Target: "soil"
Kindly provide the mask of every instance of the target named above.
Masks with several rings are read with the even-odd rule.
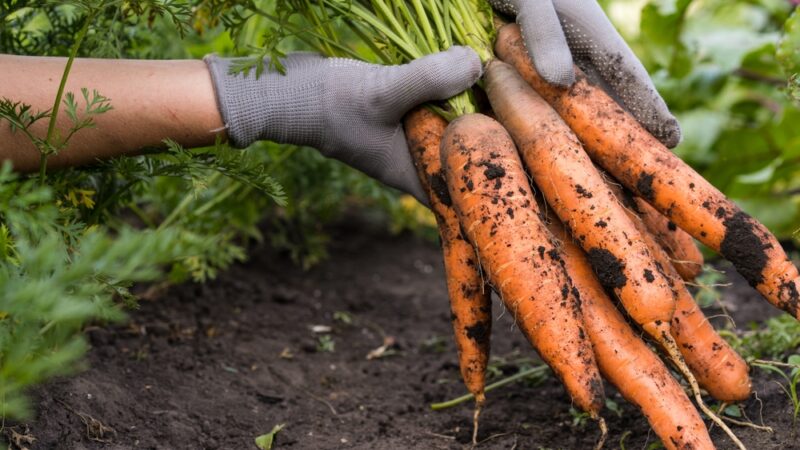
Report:
[[[249,261],[235,266],[212,282],[171,287],[155,301],[143,301],[125,325],[95,327],[88,332],[92,348],[87,358],[90,369],[77,375],[56,380],[34,392],[37,416],[32,422],[14,427],[15,432],[37,438],[31,449],[255,449],[254,438],[280,424],[287,425],[276,437],[275,448],[442,449],[468,448],[471,432],[471,405],[466,403],[443,411],[430,411],[429,404],[463,395],[452,338],[443,271],[438,246],[408,235],[392,236],[360,222],[335,229],[330,259],[306,273],[268,248],[255,248]],[[590,449],[598,435],[593,423],[574,424],[567,395],[551,375],[539,384],[519,382],[488,393],[488,405],[481,416],[480,449]],[[753,449],[800,449],[789,400],[772,377],[757,371],[754,385],[759,397],[745,402],[747,415],[775,428],[773,433],[735,427],[742,441]],[[623,435],[626,449],[644,449],[655,441],[643,416],[608,387],[609,398],[621,405],[621,415],[605,411],[611,432],[606,448],[619,448]],[[724,300],[739,326],[778,314],[739,277],[733,275]],[[535,356],[496,300],[492,353],[512,361]],[[731,442],[716,429],[711,432],[719,449],[732,448]],[[368,359],[367,355],[393,340],[383,357]],[[518,370],[518,365],[509,363],[496,365],[509,376]]]

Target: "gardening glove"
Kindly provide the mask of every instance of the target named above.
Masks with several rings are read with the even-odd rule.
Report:
[[[213,80],[219,108],[232,145],[243,148],[258,140],[271,140],[283,143],[312,146],[328,157],[337,159],[388,185],[409,193],[427,205],[427,201],[411,159],[402,124],[403,115],[413,107],[427,101],[447,99],[469,88],[481,76],[481,63],[476,53],[467,47],[452,47],[446,51],[420,58],[408,64],[395,66],[374,65],[355,60],[325,57],[309,53],[294,53],[282,59],[285,75],[270,70],[257,78],[254,74],[230,74],[232,60],[210,55],[205,58]]]
[[[520,27],[526,47],[540,75],[550,83],[569,87],[574,81],[573,61],[595,81],[599,81],[614,98],[621,102],[646,129],[668,147],[672,148],[680,142],[681,133],[679,125],[656,90],[643,66],[610,22],[599,5],[592,0],[489,0],[494,8],[503,13],[515,16]]]

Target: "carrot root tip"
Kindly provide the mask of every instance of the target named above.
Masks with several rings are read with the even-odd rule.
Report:
[[[606,440],[608,436],[608,428],[606,423],[603,417],[599,416],[596,419],[598,423],[598,426],[601,432],[601,434],[593,450],[599,450],[603,448]]]

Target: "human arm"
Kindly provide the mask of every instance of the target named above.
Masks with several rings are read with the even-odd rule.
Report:
[[[199,60],[137,60],[75,59],[64,92],[74,92],[79,99],[81,87],[94,90],[111,99],[112,110],[95,117],[96,126],[75,134],[65,149],[48,160],[48,167],[77,166],[117,156],[141,154],[144,149],[163,146],[162,140],[169,138],[187,147],[207,146],[213,144],[218,136],[225,138],[225,130],[217,105],[210,75],[205,63]],[[67,58],[0,55],[0,98],[31,104],[33,111],[44,111],[52,108]],[[33,144],[20,132],[13,133],[7,122],[0,121],[0,160],[11,160],[17,170],[29,172],[37,169],[40,157]],[[31,130],[36,136],[43,137],[47,134],[47,124],[44,120],[36,123]],[[69,118],[62,112],[58,116],[57,129],[68,130],[70,123]]]
[[[214,143],[217,137],[229,138],[233,145],[244,148],[257,140],[272,140],[283,143],[313,146],[327,156],[340,160],[391,186],[404,190],[425,203],[425,197],[410,158],[401,121],[407,111],[420,103],[448,98],[470,87],[481,74],[481,63],[476,54],[466,47],[456,47],[400,66],[381,66],[340,58],[328,58],[308,53],[291,54],[284,59],[285,75],[269,69],[258,78],[254,73],[231,73],[232,60],[210,56],[204,61],[191,60],[163,61],[76,59],[66,89],[77,93],[82,87],[96,90],[110,99],[114,109],[96,118],[96,127],[81,131],[59,155],[47,161],[50,167],[74,166],[116,156],[141,154],[143,149],[160,146],[167,137],[186,147],[206,146]],[[34,110],[46,110],[52,106],[66,59],[10,56],[0,56],[0,96],[32,105]],[[0,160],[11,160],[19,171],[32,171],[39,166],[39,154],[22,133],[12,133],[8,124],[0,123]],[[39,136],[44,136],[46,124],[42,121],[32,129]],[[62,113],[58,122],[60,130],[68,127],[68,118]]]

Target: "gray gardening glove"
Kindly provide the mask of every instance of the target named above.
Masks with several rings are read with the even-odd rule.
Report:
[[[522,31],[525,43],[537,70],[545,80],[557,85],[568,86],[574,82],[573,61],[593,79],[601,82],[605,88],[631,112],[642,125],[670,149],[679,143],[681,134],[679,125],[656,90],[643,66],[612,25],[599,5],[593,0],[489,0],[496,10],[514,16]]]
[[[349,59],[329,58],[309,53],[292,54],[282,60],[287,73],[265,72],[257,80],[253,71],[248,75],[230,73],[231,60],[208,55],[205,60],[210,70],[217,95],[218,104],[231,142],[238,147],[245,147],[257,140],[271,140],[283,143],[312,146],[327,156],[337,159],[389,185],[409,193],[427,205],[427,201],[411,160],[402,124],[403,115],[413,107],[430,100],[442,100],[458,94],[471,86],[481,76],[481,63],[475,51],[465,47],[453,47],[446,51],[424,57],[401,66],[380,66]]]

